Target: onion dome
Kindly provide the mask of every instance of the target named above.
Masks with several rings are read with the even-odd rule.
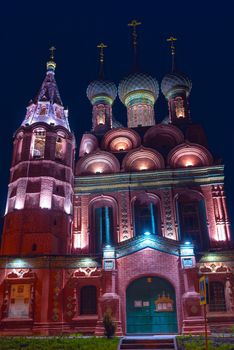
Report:
[[[99,79],[101,80],[95,80],[91,82],[88,86],[87,91],[87,96],[91,103],[94,104],[98,100],[109,100],[109,104],[111,104],[112,105],[117,95],[117,89],[114,83],[106,80],[103,80]]]
[[[121,81],[119,85],[118,92],[120,100],[125,104],[126,104],[126,97],[135,93],[140,93],[144,92],[146,93],[148,92],[153,97],[154,101],[154,103],[159,94],[159,86],[157,80],[145,73],[135,73],[130,75]]]
[[[188,97],[190,93],[192,88],[192,84],[191,80],[187,76],[182,73],[174,72],[170,73],[168,73],[163,79],[161,83],[161,89],[164,96],[168,99],[172,94],[180,92],[185,92],[186,96]]]

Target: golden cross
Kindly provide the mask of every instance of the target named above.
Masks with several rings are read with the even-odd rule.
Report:
[[[100,62],[103,63],[104,61],[104,49],[107,48],[107,47],[108,46],[103,43],[99,43],[101,44],[97,45],[97,48],[101,49],[100,50]]]
[[[171,43],[170,44],[172,59],[172,73],[175,69],[175,43],[177,40],[178,39],[172,36],[169,36],[171,37],[167,38],[167,42]]]
[[[54,57],[54,53],[56,49],[54,46],[51,46],[49,49],[50,53],[50,57],[53,61]]]
[[[128,26],[132,27],[133,29],[132,35],[133,37],[133,45],[136,50],[137,40],[137,36],[136,27],[142,24],[142,23],[134,19],[135,20],[132,20],[129,24],[128,22]]]
[[[171,45],[170,46],[171,50],[171,54],[174,55],[175,55],[175,45],[174,44],[177,40],[178,39],[172,36],[168,38],[167,39],[167,43],[168,41]]]

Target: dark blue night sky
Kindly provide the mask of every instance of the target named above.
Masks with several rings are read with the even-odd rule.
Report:
[[[22,1],[2,1],[0,18],[1,62],[1,97],[1,133],[0,142],[1,150],[0,215],[4,215],[12,145],[12,135],[20,125],[24,117],[28,101],[35,96],[45,75],[45,65],[49,56],[48,49],[52,44],[56,46],[56,78],[64,105],[70,108],[70,124],[76,136],[78,145],[83,132],[91,128],[91,106],[86,96],[86,89],[89,82],[98,76],[97,52],[96,45],[102,41],[107,44],[105,72],[106,77],[117,84],[131,70],[132,53],[130,41],[130,31],[126,23],[135,18],[142,22],[139,32],[140,61],[142,69],[154,76],[161,82],[162,78],[170,69],[170,57],[166,38],[171,35],[177,36],[177,67],[191,77],[193,85],[190,101],[192,121],[202,123],[207,133],[211,151],[226,163],[226,189],[231,219],[234,223],[234,207],[232,200],[234,193],[233,176],[234,170],[233,103],[233,79],[234,51],[233,41],[234,6],[233,1],[160,1],[156,0],[136,1],[91,1]],[[156,121],[162,120],[167,113],[167,103],[161,94],[156,106]],[[116,119],[126,124],[126,111],[117,98],[113,108]]]

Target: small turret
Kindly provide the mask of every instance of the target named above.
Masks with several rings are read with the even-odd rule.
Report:
[[[169,122],[175,124],[187,122],[190,120],[189,100],[188,100],[192,87],[192,83],[190,79],[184,74],[180,72],[176,69],[175,60],[175,46],[174,44],[177,39],[171,36],[167,41],[171,43],[172,67],[172,71],[165,76],[162,81],[161,85],[161,89],[163,94],[168,101],[169,111]]]
[[[100,50],[100,68],[99,79],[93,81],[88,85],[87,92],[87,96],[91,103],[93,107],[92,120],[92,130],[97,134],[103,134],[108,130],[112,128],[112,105],[117,95],[117,90],[115,84],[111,82],[104,79],[104,50],[107,46],[102,43],[97,46]]]
[[[152,77],[148,74],[139,72],[137,60],[137,38],[136,27],[142,23],[134,20],[128,24],[133,28],[132,36],[133,38],[134,62],[134,73],[125,78],[120,82],[118,90],[119,97],[122,102],[127,108],[128,122],[128,127],[151,126],[155,124],[154,111],[154,105],[158,97],[159,92],[159,88],[157,80]]]

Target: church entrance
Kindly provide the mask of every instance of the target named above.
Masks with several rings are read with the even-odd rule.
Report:
[[[127,324],[127,333],[135,333],[142,334],[147,333],[164,334],[177,333],[177,326],[176,307],[175,292],[173,286],[167,281],[158,277],[147,276],[138,279],[132,282],[128,287],[126,293],[126,302]]]

